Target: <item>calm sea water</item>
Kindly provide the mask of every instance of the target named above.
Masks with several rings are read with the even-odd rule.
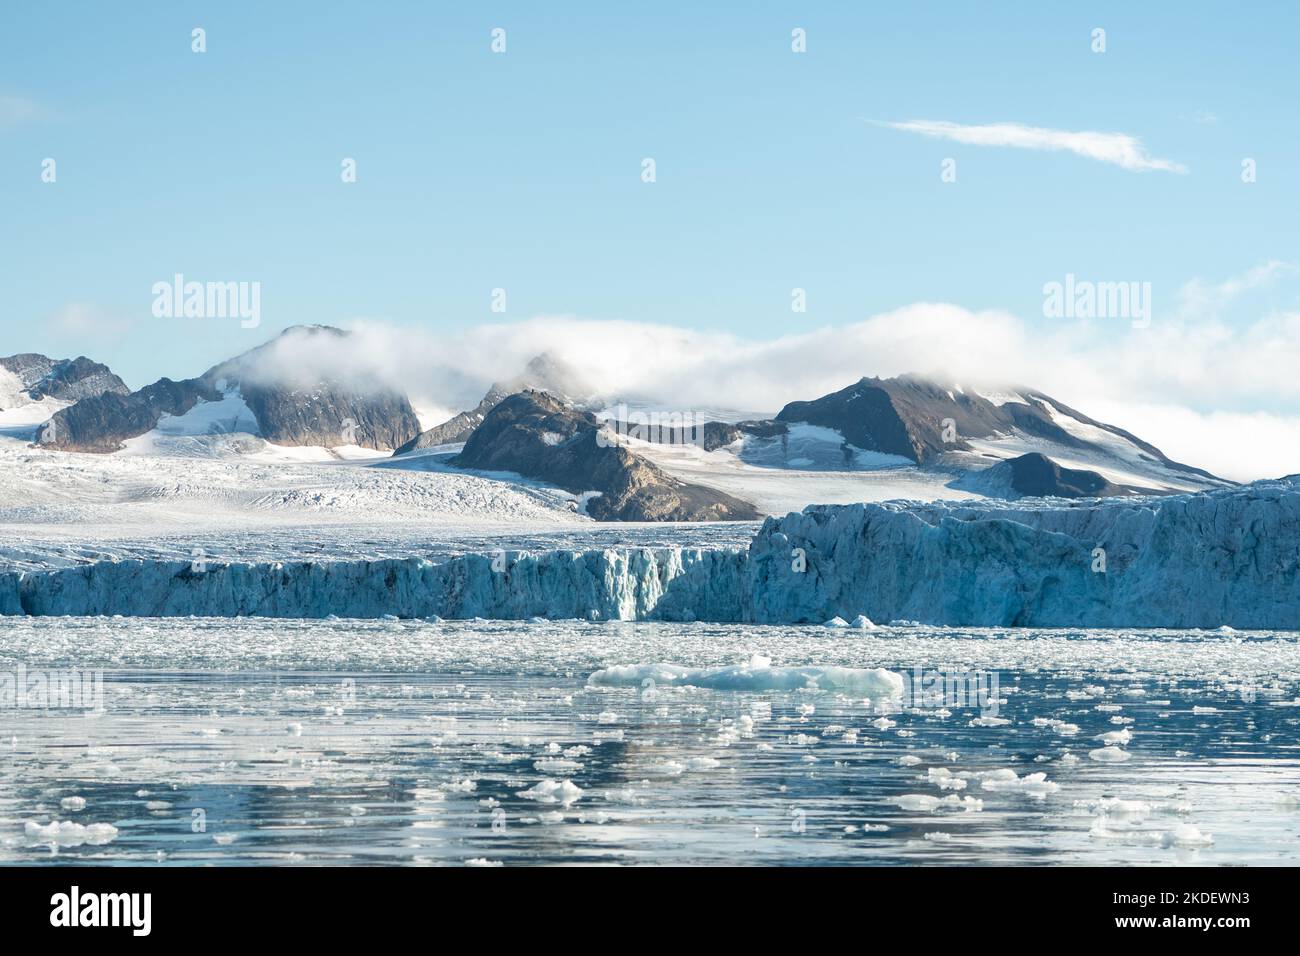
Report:
[[[72,668],[102,678],[102,708],[42,707],[8,698],[0,707],[0,862],[136,864],[794,864],[1294,864],[1300,857],[1300,639],[1289,633],[967,630],[911,627],[862,632],[816,628],[580,623],[94,619],[6,619],[0,626],[0,676],[32,682]],[[851,685],[834,667],[945,675],[997,675],[995,706],[898,700]],[[685,684],[632,672],[621,686],[592,686],[590,675],[609,666],[669,664],[691,669]]]

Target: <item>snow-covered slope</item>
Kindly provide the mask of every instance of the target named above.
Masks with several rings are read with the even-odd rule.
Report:
[[[574,495],[528,483],[456,472],[432,462],[423,470],[382,467],[389,459],[338,460],[340,450],[279,448],[247,434],[185,434],[180,415],[115,455],[50,452],[17,438],[0,436],[0,556],[41,554],[50,542],[62,542],[58,548],[113,553],[115,540],[130,540],[138,550],[150,539],[188,538],[191,547],[208,547],[204,542],[273,535],[291,540],[277,547],[292,554],[306,543],[352,539],[354,548],[363,548],[374,530],[386,541],[399,536],[414,546],[435,527],[515,527],[521,529],[591,522],[575,513]],[[171,425],[177,426],[175,434],[162,433]]]
[[[628,446],[676,478],[706,485],[752,503],[765,514],[780,515],[814,504],[845,504],[869,501],[955,499],[978,497],[977,493],[949,486],[957,472],[918,466],[898,456],[852,449],[847,463],[839,433],[815,426],[795,425],[788,439],[744,437],[729,445],[708,452],[694,444],[657,444],[628,437]]]

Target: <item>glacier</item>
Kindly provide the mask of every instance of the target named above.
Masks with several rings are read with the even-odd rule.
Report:
[[[637,620],[770,624],[818,624],[837,617],[961,626],[1241,628],[1298,629],[1300,621],[1300,480],[1282,479],[1217,491],[1162,497],[1068,501],[894,502],[815,506],[764,522],[746,549],[657,547],[464,554],[436,561],[421,557],[354,560],[211,563],[201,567],[177,560],[102,560],[70,567],[0,571],[0,615],[344,617]]]

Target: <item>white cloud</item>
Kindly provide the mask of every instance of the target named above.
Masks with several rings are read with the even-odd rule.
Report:
[[[1277,415],[1265,412],[1200,412],[1177,405],[1141,404],[1101,400],[1083,410],[1095,419],[1124,428],[1152,442],[1172,459],[1200,467],[1222,477],[1242,481],[1300,473],[1300,416]]]
[[[1132,171],[1162,171],[1186,173],[1188,168],[1179,163],[1149,156],[1138,138],[1123,133],[1059,130],[1013,123],[998,123],[979,125],[965,125],[947,121],[923,120],[909,120],[900,122],[883,122],[876,125],[971,145],[1008,147],[1052,151],[1069,151],[1088,158],[1116,165]]]
[[[1271,312],[1249,322],[1230,322],[1222,313],[1248,291],[1293,272],[1283,263],[1268,263],[1240,277],[1219,283],[1189,282],[1178,306],[1156,314],[1149,327],[1137,329],[1127,320],[1066,321],[1026,320],[1002,310],[973,311],[948,303],[918,303],[841,326],[829,326],[763,340],[659,324],[553,316],[476,326],[456,334],[359,320],[349,340],[321,339],[316,347],[339,350],[339,365],[385,377],[404,389],[419,408],[460,410],[476,405],[490,383],[516,376],[532,357],[547,351],[563,359],[607,400],[651,401],[681,411],[728,409],[751,414],[772,414],[789,401],[814,398],[846,386],[864,376],[890,376],[910,372],[935,375],[966,387],[1033,386],[1097,419],[1129,429],[1178,460],[1239,480],[1300,472],[1300,311]],[[305,362],[297,347],[285,356],[292,364]],[[312,366],[327,359],[313,355]]]

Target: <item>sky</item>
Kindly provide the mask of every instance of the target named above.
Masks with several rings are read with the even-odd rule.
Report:
[[[1300,131],[1295,4],[833,3],[222,3],[88,3],[6,4],[0,22],[0,353],[84,354],[108,364],[132,386],[195,375],[295,324],[320,323],[370,330],[367,350],[399,367],[423,402],[453,409],[538,348],[562,352],[611,386],[685,402],[766,411],[869,375],[916,371],[1035,386],[1097,418],[1129,428],[1175,457],[1241,479],[1300,471]],[[186,280],[260,283],[260,321],[154,315],[154,283]],[[1046,285],[1135,282],[1150,310],[1142,316],[1045,315]]]

